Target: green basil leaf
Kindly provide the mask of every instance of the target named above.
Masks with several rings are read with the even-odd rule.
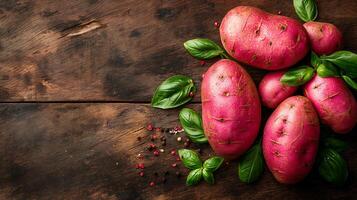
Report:
[[[176,75],[167,79],[163,82],[160,85],[156,90],[151,102],[151,105],[154,107],[164,109],[174,108],[182,105],[186,103],[192,99],[191,95],[190,97],[190,92],[195,92],[196,88],[195,87],[192,79],[186,76],[180,75]]]
[[[251,183],[256,181],[260,177],[263,172],[264,168],[264,164],[262,152],[260,144],[255,144],[249,151],[245,153],[241,159],[240,159],[238,167],[238,174],[241,181],[247,183]]]
[[[327,137],[329,138],[325,138],[323,141],[325,147],[330,148],[338,152],[342,152],[348,148],[348,147],[347,143],[343,141],[332,137]]]
[[[331,62],[337,66],[342,69],[347,73],[345,74],[349,76],[352,78],[357,78],[357,54],[354,53],[349,51],[338,51],[330,55],[326,56],[325,55],[321,56],[321,60],[325,60]]]
[[[329,148],[326,148],[319,152],[320,162],[318,168],[319,173],[322,178],[328,182],[332,183],[333,184],[341,186],[345,183],[348,177],[348,170],[346,162],[337,151],[334,150]]]
[[[312,51],[311,53],[311,57],[310,62],[313,68],[316,68],[320,65],[321,61],[317,54]]]
[[[204,162],[203,166],[207,171],[212,172],[216,171],[221,165],[223,163],[224,159],[220,157],[216,156],[214,156],[208,159]]]
[[[190,55],[198,59],[210,59],[224,54],[225,52],[221,47],[214,42],[208,39],[198,38],[196,39],[194,39],[186,41],[184,44],[185,49],[190,53]]]
[[[327,61],[323,61],[323,62],[319,64],[317,70],[317,74],[321,77],[335,77],[339,76],[339,72],[337,68],[334,65]]]
[[[317,6],[315,0],[294,0],[293,2],[295,10],[300,19],[306,22],[310,21],[314,21],[317,18],[318,12]]]
[[[213,173],[208,170],[205,168],[203,168],[202,174],[205,181],[210,184],[214,184],[214,182],[215,182]]]
[[[314,69],[308,66],[302,66],[290,70],[285,73],[281,78],[280,81],[284,84],[291,86],[297,86],[305,84],[307,82],[313,77],[314,73]]]
[[[348,76],[344,75],[342,75],[342,77],[347,84],[352,88],[355,90],[357,90],[357,84],[353,79]]]
[[[190,169],[194,169],[201,168],[202,166],[202,162],[199,157],[197,153],[194,151],[187,149],[181,149],[179,150],[178,151],[179,155],[182,162],[183,162],[184,166]]]
[[[187,175],[186,184],[188,186],[190,186],[198,184],[201,181],[202,177],[202,168],[198,168],[200,169],[195,169],[191,171],[190,172],[188,176]]]
[[[183,127],[186,134],[188,136],[192,142],[197,143],[207,143],[208,141],[204,134],[204,131],[202,125],[202,120],[201,116],[197,114],[194,110],[188,108],[184,108],[180,111],[179,116],[179,117],[182,127]]]

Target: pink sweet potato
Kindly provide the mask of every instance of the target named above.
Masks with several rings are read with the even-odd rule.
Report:
[[[316,155],[318,147],[320,132],[320,128],[317,114],[311,102],[306,97],[300,96],[294,96],[288,98],[279,105],[269,118],[265,126],[264,131],[262,145],[264,157],[267,165],[269,169],[273,174],[277,181],[286,184],[292,184],[300,181],[311,171]]]
[[[274,70],[287,68],[295,64],[305,56],[309,49],[309,40],[305,29],[298,21],[288,17],[271,14],[257,8],[246,6],[238,6],[229,11],[223,19],[220,28],[220,35],[223,46],[230,55],[239,61],[258,68],[269,70]]]
[[[276,108],[279,104],[287,98],[291,96],[297,91],[298,87],[285,85],[280,81],[280,79],[284,74],[287,71],[278,71],[274,72],[271,72],[266,74],[261,81],[259,85],[259,92],[263,105],[267,107],[272,109]]]
[[[201,87],[202,109],[202,115],[204,131],[213,150],[219,155],[227,159],[232,159],[236,158],[245,152],[252,145],[258,134],[261,118],[261,107],[257,90],[255,85],[248,73],[238,64],[230,60],[225,59],[217,62],[208,69],[204,76]]]
[[[338,28],[334,25],[329,23],[316,22],[310,21],[312,22],[308,22],[303,25],[307,31],[308,35],[310,39],[310,43],[312,47],[312,50],[319,55],[328,55],[340,49],[342,45],[342,34]]]
[[[312,102],[316,109],[321,119],[321,122],[331,127],[335,133],[347,133],[352,130],[355,125],[357,121],[357,104],[355,99],[353,95],[347,87],[342,79],[337,77],[333,77],[323,78],[315,74],[315,77],[311,80],[304,86],[304,90],[305,96],[309,98]]]

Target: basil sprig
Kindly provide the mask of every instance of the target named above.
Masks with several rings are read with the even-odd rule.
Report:
[[[220,167],[224,160],[223,158],[215,156],[208,159],[202,164],[202,162],[196,152],[188,149],[181,149],[178,151],[181,161],[183,162],[184,166],[191,170],[187,177],[186,181],[186,185],[190,186],[198,184],[202,179],[203,178],[206,182],[210,184],[214,184],[214,177],[213,172],[217,170]]]
[[[319,58],[322,60],[328,61],[330,62],[342,69],[345,73],[345,75],[346,75],[352,78],[357,78],[357,54],[354,53],[349,51],[338,51],[328,56],[324,55]]]
[[[347,149],[348,145],[343,141],[331,136],[323,136],[322,134],[321,140],[321,144],[318,153],[317,160],[317,164],[319,175],[326,181],[335,185],[341,186],[345,183],[348,177],[348,170],[346,162],[340,154]]]
[[[344,75],[342,75],[342,77],[347,84],[352,88],[355,90],[357,90],[357,82],[353,80],[353,79],[348,76]]]
[[[229,58],[229,57],[223,48],[222,48],[217,44],[211,40],[202,38],[198,38],[190,40],[189,40],[184,43],[185,50],[186,49],[189,53],[189,54],[195,58],[203,60],[208,59],[214,58],[219,56],[223,58]]]
[[[192,142],[201,144],[203,143],[207,143],[208,141],[204,134],[204,131],[202,125],[202,117],[193,110],[188,108],[184,108],[179,112],[179,117],[181,124],[184,129],[186,134],[190,139]]]
[[[281,77],[280,81],[284,84],[291,86],[299,86],[304,84],[310,80],[313,77],[314,73],[314,69],[308,66],[302,66],[295,68],[288,71]]]
[[[264,170],[264,163],[261,146],[261,142],[255,144],[251,149],[247,151],[239,161],[238,170],[239,179],[243,182],[247,183],[251,183],[257,181],[263,172]]]
[[[339,186],[343,185],[346,181],[348,177],[348,170],[346,161],[342,158],[342,157],[336,150],[329,148],[324,148],[319,154],[319,158],[320,162],[318,166],[318,170],[321,177],[328,182]]]
[[[314,21],[317,18],[318,14],[317,4],[316,4],[315,0],[294,0],[293,2],[295,10],[300,19],[306,22],[310,21]]]
[[[339,72],[338,70],[333,64],[326,61],[323,61],[318,65],[317,70],[317,74],[321,77],[337,77],[339,76]]]
[[[176,75],[167,79],[159,85],[155,92],[151,102],[151,105],[156,108],[167,109],[174,108],[182,105],[186,103],[192,99],[190,92],[195,92],[196,89],[192,79],[186,76],[180,75]]]

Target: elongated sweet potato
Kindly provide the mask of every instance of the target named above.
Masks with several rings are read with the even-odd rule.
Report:
[[[217,62],[208,69],[204,76],[201,87],[202,109],[202,115],[204,131],[213,150],[219,155],[227,159],[232,159],[236,158],[245,152],[253,143],[258,133],[261,119],[261,107],[257,90],[255,85],[248,73],[238,64],[230,60],[225,59]]]
[[[263,105],[269,108],[273,109],[277,107],[282,101],[291,96],[297,91],[298,87],[285,85],[280,81],[281,77],[283,76],[286,71],[277,71],[275,72],[271,72],[266,74],[263,78],[259,84],[259,92]]]
[[[278,15],[274,15],[257,8],[246,6],[238,6],[229,11],[221,22],[220,31],[221,42],[228,53],[237,60],[255,67],[268,70],[274,70],[286,68],[295,64],[305,56],[309,49],[309,40],[305,29],[297,20],[287,17]]]
[[[321,119],[322,123],[326,124],[332,128],[334,132],[339,133],[347,133],[352,130],[355,125],[357,121],[357,105],[356,100],[351,92],[347,87],[342,79],[337,77],[331,77],[323,78],[317,75],[304,86],[304,91],[305,95],[311,100],[315,107]]]
[[[342,34],[338,28],[334,25],[329,23],[318,22],[310,21],[312,22],[308,22],[303,25],[307,31],[308,35],[310,39],[310,43],[312,47],[312,50],[319,55],[328,55],[340,49],[342,45]]]
[[[316,155],[318,147],[320,131],[318,116],[311,102],[306,97],[300,96],[294,96],[288,98],[279,105],[269,118],[264,129],[263,142],[262,140],[264,158],[268,167],[278,182],[289,184],[297,183],[303,179],[311,171]]]

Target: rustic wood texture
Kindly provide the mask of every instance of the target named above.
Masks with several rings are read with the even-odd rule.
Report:
[[[345,154],[350,168],[350,180],[344,188],[336,188],[320,180],[315,173],[298,185],[290,186],[279,184],[274,180],[270,172],[266,169],[261,180],[255,184],[247,185],[240,182],[236,175],[238,163],[234,162],[224,166],[216,172],[216,185],[210,186],[203,182],[195,187],[185,187],[185,178],[187,171],[180,163],[176,169],[169,166],[176,161],[174,156],[170,155],[170,150],[183,148],[183,144],[176,141],[176,137],[184,134],[172,135],[168,133],[158,133],[167,137],[166,151],[158,157],[153,156],[146,148],[151,142],[147,136],[152,133],[145,129],[146,124],[150,123],[162,127],[173,127],[178,125],[177,114],[179,109],[167,111],[152,109],[148,104],[69,104],[0,104],[0,147],[0,199],[151,199],[288,199],[355,199],[357,191],[357,147],[357,141],[356,134],[350,134],[343,137],[348,143],[350,147]],[[207,144],[200,147],[192,145],[192,149],[202,148],[202,159],[207,158],[211,151]],[[139,170],[135,169],[135,165],[142,162],[145,164],[145,177],[138,176]],[[165,172],[169,171],[166,184],[159,183]],[[147,156],[142,160],[136,158],[137,153],[141,153]],[[149,181],[158,181],[156,187],[149,187]],[[176,170],[184,175],[179,179],[175,175]],[[201,105],[194,105],[193,108],[199,111]],[[138,136],[142,137],[141,141],[136,140]],[[155,176],[154,172],[158,172],[159,176]]]
[[[314,172],[303,183],[292,186],[278,184],[267,169],[260,181],[251,185],[242,184],[236,176],[237,162],[226,165],[216,173],[216,186],[210,186],[204,183],[196,187],[185,187],[185,176],[188,172],[180,164],[176,169],[169,166],[177,160],[169,154],[169,150],[182,148],[184,144],[177,144],[176,137],[167,134],[166,152],[155,158],[147,149],[149,132],[143,127],[150,122],[162,127],[173,127],[178,125],[178,109],[166,111],[151,108],[148,104],[157,85],[171,75],[180,74],[192,76],[199,90],[201,77],[213,60],[202,66],[186,53],[182,45],[184,41],[197,37],[207,37],[219,43],[218,29],[213,26],[215,20],[219,22],[228,10],[238,5],[256,6],[273,13],[280,11],[285,15],[296,18],[291,1],[281,0],[128,0],[82,0],[64,1],[0,0],[0,199],[180,199],[356,199],[357,189],[357,149],[356,128],[349,134],[341,137],[349,143],[350,147],[344,155],[350,168],[350,179],[345,187],[337,188],[321,181]],[[357,1],[352,0],[319,1],[319,21],[335,23],[343,31],[345,49],[357,52]],[[265,72],[245,66],[257,84]],[[203,149],[202,158],[206,158],[212,153],[208,145],[198,146],[193,145],[189,148]],[[135,165],[144,161],[146,168],[144,177],[140,177]],[[200,110],[200,96],[199,91],[190,107]],[[170,171],[165,184],[160,182],[165,171]],[[138,152],[147,155],[143,161],[135,158]],[[148,187],[151,180],[158,182],[156,187]],[[180,179],[174,175],[177,170],[183,175]],[[269,116],[270,111],[264,109],[264,117]],[[136,140],[138,136],[143,137],[141,141]]]
[[[198,61],[190,57],[185,51],[182,45],[184,41],[197,37],[207,37],[219,42],[218,30],[213,25],[215,21],[220,21],[227,11],[237,5],[250,5],[259,7],[273,13],[280,11],[285,15],[297,18],[291,1],[281,0],[218,0],[173,1],[165,0],[142,0],[138,1],[130,0],[111,1],[107,0],[43,1],[32,1],[28,0],[10,1],[1,0],[0,5],[0,100],[5,101],[83,101],[87,100],[98,101],[104,100],[129,102],[134,101],[149,102],[154,89],[161,81],[174,74],[182,74],[192,76],[199,86],[202,73],[207,69],[208,65],[201,67]],[[357,51],[357,1],[351,0],[332,0],[328,1],[319,1],[319,20],[336,24],[343,31],[345,48],[350,50]],[[251,68],[247,68],[257,83],[265,72]],[[195,100],[200,101],[198,93]]]

